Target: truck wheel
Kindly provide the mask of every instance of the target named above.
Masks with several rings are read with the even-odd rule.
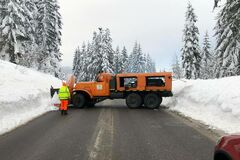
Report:
[[[147,108],[154,109],[159,108],[159,107],[162,102],[162,97],[158,96],[159,95],[152,93],[150,93],[146,95],[144,99],[144,106],[149,107]]]
[[[128,95],[126,99],[126,103],[129,108],[139,108],[141,106],[142,102],[142,98],[139,94],[133,93],[132,93]]]
[[[80,93],[75,93],[77,94],[73,95],[73,105],[78,108],[84,108],[85,102],[86,100],[84,95]]]

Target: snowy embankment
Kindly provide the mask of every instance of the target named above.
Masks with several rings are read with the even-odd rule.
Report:
[[[173,82],[173,89],[174,97],[165,99],[164,105],[168,106],[172,110],[179,112],[184,115],[193,119],[198,120],[207,125],[211,128],[225,131],[227,133],[240,133],[240,77],[230,77],[226,78],[211,80],[178,80]]]
[[[23,124],[44,113],[56,109],[51,104],[51,100],[49,90],[51,85],[56,86],[61,86],[61,80],[57,79],[50,75],[44,74],[21,66],[15,65],[11,63],[0,60],[0,77],[1,75],[0,82],[0,134],[10,131],[18,126]]]

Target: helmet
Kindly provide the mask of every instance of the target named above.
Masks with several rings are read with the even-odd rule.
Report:
[[[66,86],[66,82],[63,81],[62,84],[62,86]]]

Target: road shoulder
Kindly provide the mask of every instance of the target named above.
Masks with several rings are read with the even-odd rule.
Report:
[[[164,111],[170,115],[178,119],[184,123],[185,124],[196,130],[198,132],[208,138],[212,141],[215,142],[221,137],[224,135],[226,135],[227,134],[223,131],[211,128],[210,127],[210,126],[204,124],[197,120],[191,118],[184,115],[179,112],[175,111],[172,111],[167,109]]]

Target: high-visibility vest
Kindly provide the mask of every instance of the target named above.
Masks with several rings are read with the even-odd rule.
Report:
[[[62,86],[59,90],[59,91],[58,95],[60,100],[66,100],[70,98],[70,94],[69,90],[67,86]]]

